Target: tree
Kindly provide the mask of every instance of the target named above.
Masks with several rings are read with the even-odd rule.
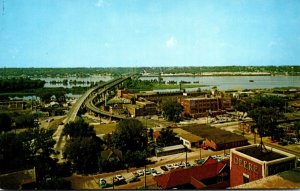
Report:
[[[285,102],[281,98],[274,96],[263,96],[259,95],[259,96],[253,98],[249,98],[244,101],[246,102],[241,103],[239,107],[243,112],[247,111],[248,115],[256,122],[256,126],[258,129],[258,134],[260,135],[261,139],[260,146],[261,144],[261,151],[263,148],[263,143],[262,138],[265,136],[270,136],[274,139],[281,135],[282,131],[278,130],[277,124],[277,120],[284,117],[283,116],[284,106]]]
[[[93,126],[88,126],[90,125],[83,120],[85,119],[79,118],[74,122],[71,122],[65,125],[65,126],[63,130],[63,135],[68,135],[72,138],[81,137],[87,137],[96,136],[96,134],[93,128]]]
[[[82,173],[93,173],[98,171],[99,169],[99,159],[102,149],[101,144],[102,146],[102,141],[97,137],[81,137],[83,138],[76,137],[78,138],[73,138],[67,142],[65,146],[63,156],[71,162],[73,167],[77,172]]]
[[[30,129],[19,135],[20,139],[22,140],[26,161],[29,161],[29,164],[34,166],[36,167],[37,181],[42,181],[50,177],[53,177],[56,173],[56,169],[57,159],[53,159],[51,156],[57,153],[55,151],[54,149],[55,141],[53,138],[53,130],[48,130],[41,128],[32,128],[34,129]]]
[[[59,178],[56,177],[49,179],[41,181],[40,183],[39,181],[39,189],[48,190],[70,190],[71,188],[71,182],[62,178]]]
[[[35,121],[35,116],[32,114],[24,114],[17,116],[15,119],[15,123],[17,128],[31,128],[36,126]]]
[[[25,150],[24,152],[22,141],[17,134],[11,133],[2,133],[4,134],[0,134],[0,172],[10,171],[12,170],[16,170],[27,166],[26,162],[30,161],[26,159],[25,154]]]
[[[12,120],[10,116],[6,113],[0,113],[0,133],[1,135],[2,131],[7,132],[5,131],[9,131],[11,130]]]
[[[172,127],[166,127],[168,128],[163,128],[160,132],[160,134],[156,141],[158,146],[162,147],[175,145],[182,144],[181,140],[176,136],[177,134],[173,132],[174,131],[170,128]]]
[[[36,167],[36,172],[37,182],[42,181],[50,177],[55,176],[57,167],[57,161],[51,157],[55,152],[53,148],[55,143],[55,142],[52,136],[54,132],[41,128],[34,128],[18,134],[8,133],[0,134],[0,169],[2,172],[7,170],[8,171],[17,170],[27,168],[31,168]]]
[[[134,165],[134,163],[140,163],[141,161],[145,161],[146,157],[147,156],[143,153],[146,149],[148,140],[147,139],[147,131],[144,127],[141,122],[135,119],[126,119],[119,122],[114,133],[112,135],[111,140],[112,142],[112,146],[116,149],[117,149],[121,150],[124,156],[124,163]]]
[[[168,118],[167,119],[167,120],[177,122],[180,120],[180,116],[183,110],[183,108],[180,103],[172,101],[167,101],[163,103],[162,108],[164,117]]]

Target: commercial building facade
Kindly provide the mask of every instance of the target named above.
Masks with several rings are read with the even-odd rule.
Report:
[[[259,145],[251,145],[235,148],[230,150],[230,186],[233,187],[250,182],[272,175],[288,170],[292,169],[296,167],[296,159],[295,155],[276,149],[272,148],[266,146],[262,147]]]
[[[198,97],[194,98],[184,98],[180,100],[181,104],[183,107],[183,113],[194,118],[203,117],[208,115],[208,113],[215,114],[221,114],[222,112],[222,99],[221,99],[218,97]]]
[[[157,182],[157,187],[161,189],[224,189],[229,187],[229,170],[228,165],[226,161],[219,162],[215,160],[210,157],[208,157],[201,166],[197,166],[189,168],[183,169],[176,169],[164,174],[153,178]]]

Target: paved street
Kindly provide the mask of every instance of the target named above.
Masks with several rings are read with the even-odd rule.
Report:
[[[144,166],[140,168],[131,168],[127,171],[128,170],[122,170],[114,172],[108,173],[101,173],[94,175],[88,176],[74,175],[71,177],[73,189],[99,189],[100,187],[97,181],[101,178],[104,178],[108,183],[112,183],[112,179],[115,175],[119,174],[123,176],[127,181],[134,176],[132,173],[138,170],[144,170]],[[181,161],[185,162],[186,153],[181,153],[172,155],[160,157],[153,157],[149,159],[156,163],[147,165],[147,169],[152,168],[160,172],[164,171],[159,167],[163,165],[177,163]],[[128,183],[123,185],[115,186],[115,189],[135,189],[140,186],[144,186],[144,176],[143,176],[139,182],[132,183]],[[195,160],[200,158],[200,153],[198,148],[197,150],[192,152],[188,152],[187,157],[191,165],[195,163]],[[219,155],[223,156],[224,151],[217,151],[205,150],[201,149],[201,157],[204,158],[211,155]],[[146,180],[148,186],[154,183],[152,175],[147,175]],[[113,189],[110,187],[106,189]]]

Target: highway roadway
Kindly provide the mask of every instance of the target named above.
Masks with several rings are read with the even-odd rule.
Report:
[[[122,78],[117,78],[104,83],[90,89],[85,92],[76,102],[69,111],[63,125],[59,125],[56,131],[53,135],[53,137],[56,142],[55,146],[54,147],[55,151],[60,152],[57,156],[59,162],[62,162],[63,160],[62,154],[65,143],[63,140],[62,132],[64,127],[64,124],[66,124],[72,121],[75,121],[77,115],[79,110],[83,105],[84,103],[91,94],[96,92],[97,95],[96,91],[100,91],[97,93],[100,94],[104,93],[108,90],[117,85],[130,78],[131,77],[120,77]],[[89,109],[93,108],[92,111],[96,110],[96,112],[98,111],[99,113],[111,115],[110,113],[106,112],[107,113],[102,113],[102,111],[101,111],[92,104],[90,104],[90,102],[92,103],[92,99],[89,99],[88,102],[87,107],[92,107]],[[96,97],[95,95],[90,98],[94,98],[93,99]]]

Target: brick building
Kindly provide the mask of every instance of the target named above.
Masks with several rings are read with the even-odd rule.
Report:
[[[145,100],[141,101],[136,101],[136,105],[142,108],[143,112],[143,115],[153,115],[157,114],[157,105],[153,102]]]
[[[176,169],[169,172],[165,174],[155,177],[154,178],[157,184],[158,188],[165,189],[224,189],[229,187],[229,169],[228,165],[226,161],[219,162],[215,160],[210,157],[209,156],[205,162],[202,165],[184,169]]]
[[[266,149],[260,150],[260,145],[248,145],[250,146],[245,146],[233,149],[231,149],[230,154],[230,186],[233,187],[250,182],[272,175],[295,168],[296,166],[296,157],[293,155],[286,152],[265,146]]]
[[[222,99],[219,97],[197,97],[195,98],[183,98],[180,100],[181,104],[183,107],[183,112],[184,114],[192,117],[195,118],[207,116],[207,115],[210,111],[211,114],[221,114],[222,112]]]

